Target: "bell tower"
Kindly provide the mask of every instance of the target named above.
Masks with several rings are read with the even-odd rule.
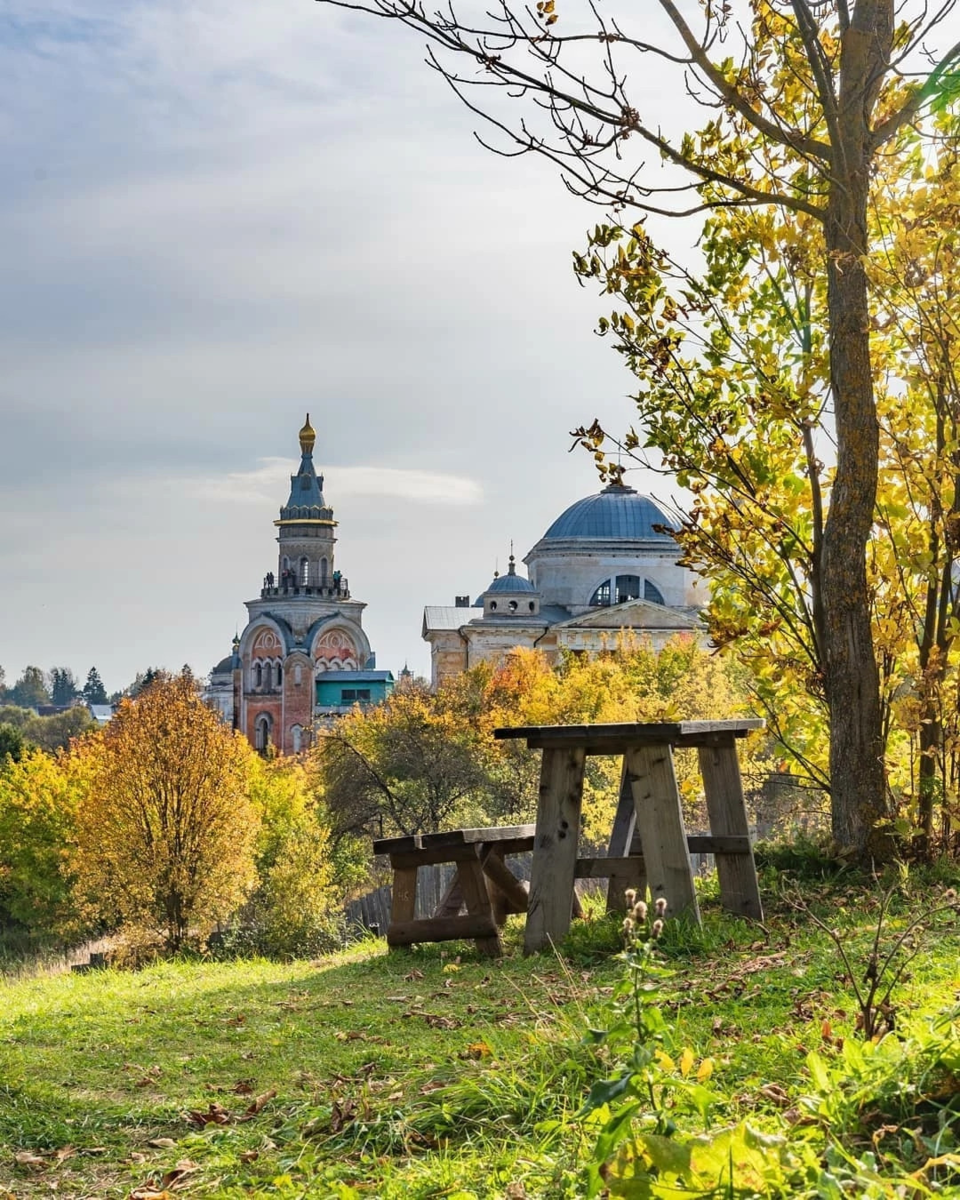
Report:
[[[323,476],[318,476],[313,463],[313,450],[317,438],[308,414],[305,423],[299,433],[301,460],[298,472],[291,476],[290,495],[275,524],[279,531],[277,540],[279,544],[277,582],[282,594],[301,594],[349,598],[339,572],[334,569],[335,522],[332,509],[326,506],[323,494]]]

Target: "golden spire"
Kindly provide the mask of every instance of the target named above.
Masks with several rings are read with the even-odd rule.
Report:
[[[299,437],[302,454],[312,454],[316,439],[316,433],[310,423],[309,413],[307,413],[305,423],[299,432]]]

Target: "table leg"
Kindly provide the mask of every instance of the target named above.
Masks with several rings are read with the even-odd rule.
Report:
[[[668,903],[668,914],[674,916],[685,913],[699,924],[700,918],[671,747],[665,744],[633,747],[625,755],[625,762],[631,785],[647,877],[652,901],[664,896]]]
[[[570,928],[582,800],[585,752],[582,748],[543,749],[535,840],[532,861],[524,950],[528,954],[537,952],[561,941]]]
[[[735,741],[731,737],[728,744],[699,748],[698,752],[704,785],[711,832],[715,836],[749,836],[749,824],[746,811]],[[728,911],[762,921],[763,915],[755,864],[752,848],[745,854],[715,854],[722,906]]]
[[[636,812],[627,764],[624,760],[618,804],[607,854],[611,858],[618,858],[630,855],[634,839]],[[634,872],[615,872],[609,876],[606,911],[620,913],[626,912],[625,892],[629,888],[633,888],[641,899],[646,893],[646,876],[638,881]]]

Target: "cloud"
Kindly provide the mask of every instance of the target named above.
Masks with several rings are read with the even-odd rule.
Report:
[[[326,490],[332,498],[388,497],[422,503],[464,506],[480,504],[483,494],[480,485],[471,478],[431,471],[370,466],[339,466],[324,472]],[[260,465],[253,470],[241,472],[229,472],[220,477],[184,480],[168,480],[168,485],[199,500],[228,503],[248,503],[258,506],[275,506],[287,489],[290,475],[297,471],[297,460],[277,457],[259,459]]]

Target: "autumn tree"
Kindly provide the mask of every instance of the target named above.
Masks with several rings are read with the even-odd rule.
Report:
[[[123,700],[107,729],[82,745],[91,767],[91,787],[78,809],[76,867],[79,894],[108,920],[163,937],[168,947],[175,950],[192,934],[201,935],[236,908],[254,882],[253,848],[258,821],[248,795],[254,755],[244,739],[226,728],[217,714],[203,703],[192,678],[160,676],[134,700]]]
[[[394,692],[383,704],[367,709],[356,708],[318,737],[314,753],[324,782],[324,794],[338,835],[365,832],[409,834],[442,829],[468,810],[486,781],[480,744],[476,731],[422,685],[412,684]]]
[[[646,12],[643,30],[633,30],[589,1],[581,9],[552,2],[524,8],[503,0],[492,14],[429,9],[419,0],[341,0],[342,5],[386,16],[427,35],[431,62],[469,106],[507,136],[506,153],[540,153],[561,166],[568,186],[617,209],[687,218],[717,208],[766,208],[807,216],[815,229],[815,254],[826,281],[826,330],[836,469],[820,549],[824,695],[829,714],[833,828],[838,841],[863,853],[890,851],[872,833],[886,810],[880,682],[874,651],[866,557],[878,489],[879,427],[871,357],[868,207],[877,161],[901,154],[906,133],[922,126],[932,104],[952,99],[960,42],[937,58],[929,53],[929,42],[955,8],[952,0],[936,7],[883,0],[753,0],[742,4],[706,2],[688,19],[673,0],[658,0],[656,24]],[[631,86],[651,60],[658,60],[676,88],[712,112],[704,130],[675,139],[664,132],[661,116],[648,110]],[[497,89],[528,104],[522,118],[512,125],[505,107],[489,99]],[[657,168],[669,168],[659,179],[642,157],[651,151]],[[483,108],[470,95],[475,84],[486,98]]]
[[[0,765],[0,921],[13,922],[35,935],[62,935],[80,928],[72,897],[72,875],[69,858],[75,834],[77,812],[89,780],[88,764],[78,756],[62,755],[55,757],[30,749],[17,760]]]

